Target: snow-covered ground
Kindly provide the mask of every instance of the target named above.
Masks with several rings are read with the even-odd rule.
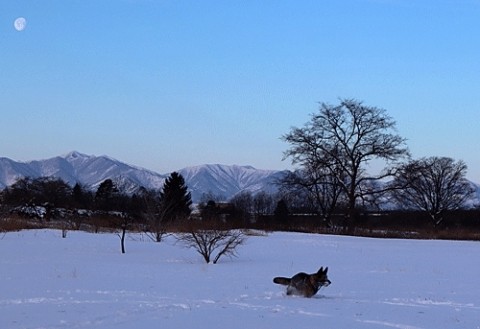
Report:
[[[127,254],[119,254],[119,238],[113,234],[92,234],[81,232],[69,232],[67,239],[61,239],[61,231],[33,230],[9,233],[0,237],[0,328],[222,328],[411,328],[480,328],[480,242],[397,240],[375,239],[288,233],[275,233],[264,236],[251,236],[239,250],[239,258],[221,260],[215,265],[204,264],[200,256],[192,250],[184,249],[171,238],[159,245],[139,235],[130,235],[126,244]],[[329,266],[329,274],[332,284],[311,299],[286,296],[283,287],[271,283],[274,276],[289,276],[301,271],[314,272],[321,266]]]

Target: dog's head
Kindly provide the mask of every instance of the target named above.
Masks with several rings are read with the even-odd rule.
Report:
[[[328,278],[327,274],[328,270],[328,267],[325,267],[325,270],[322,266],[314,276],[314,278],[319,287],[326,287],[331,284],[331,282]]]

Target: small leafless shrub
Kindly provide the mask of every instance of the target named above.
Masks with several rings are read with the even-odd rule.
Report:
[[[206,230],[197,230],[186,233],[179,233],[177,236],[178,241],[182,243],[185,247],[194,249],[202,256],[206,263],[211,263],[216,264],[222,256],[235,257],[237,247],[243,244],[246,240],[246,236],[241,230],[224,230],[208,229]]]
[[[149,227],[143,230],[145,231],[143,232],[148,238],[154,242],[160,243],[167,234],[168,232],[167,233],[166,229],[159,229],[157,228],[153,230]]]

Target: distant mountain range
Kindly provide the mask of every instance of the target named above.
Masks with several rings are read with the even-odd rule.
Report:
[[[43,160],[24,162],[15,161],[8,158],[0,158],[0,190],[11,185],[21,178],[28,177],[34,178],[43,177],[51,177],[60,178],[72,186],[78,182],[92,189],[96,189],[105,179],[111,179],[127,193],[133,192],[141,186],[151,189],[161,189],[165,180],[169,174],[162,174],[122,162],[107,156],[96,156],[83,154],[75,151],[65,155]],[[277,189],[274,182],[285,174],[285,171],[261,170],[248,166],[209,164],[180,169],[178,171],[184,178],[192,194],[193,201],[197,203],[205,192],[226,200],[243,191],[248,191],[254,193],[261,191],[273,192]]]
[[[105,179],[111,179],[124,191],[132,193],[142,186],[149,189],[161,189],[168,174],[162,174],[122,162],[107,156],[96,156],[83,154],[75,151],[65,155],[43,160],[38,160],[26,162],[19,162],[0,156],[0,190],[15,183],[18,179],[26,177],[36,178],[41,177],[51,177],[60,178],[73,187],[77,182],[95,191]],[[212,195],[222,200],[227,200],[239,193],[245,191],[253,193],[264,191],[272,193],[277,190],[276,182],[289,171],[262,170],[249,166],[207,164],[203,165],[183,168],[178,171],[184,178],[191,192],[193,202],[199,202],[204,194]],[[480,205],[480,184],[471,183],[477,189],[473,198],[468,202],[469,206]]]

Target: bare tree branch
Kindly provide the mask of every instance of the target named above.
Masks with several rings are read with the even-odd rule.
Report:
[[[394,196],[401,203],[404,208],[411,209],[419,209],[427,212],[433,221],[435,226],[439,225],[442,221],[445,212],[462,208],[474,192],[473,188],[465,178],[467,168],[466,164],[462,161],[455,162],[453,159],[445,157],[431,157],[415,160],[410,162],[401,167],[394,182],[396,186],[401,187],[395,191]]]
[[[245,234],[239,230],[218,230],[212,229],[210,230],[193,230],[188,233],[182,233],[177,235],[177,239],[188,248],[192,248],[198,252],[202,256],[206,263],[210,263],[213,256],[213,264],[216,264],[222,256],[227,256],[232,257],[236,256],[236,249],[245,242],[246,238]]]
[[[283,140],[292,145],[284,154],[284,158],[291,158],[292,164],[299,165],[304,173],[312,173],[311,168],[328,173],[331,181],[341,188],[348,202],[348,216],[353,220],[357,200],[364,199],[368,195],[373,195],[384,191],[373,191],[370,183],[367,189],[364,184],[368,181],[376,181],[391,176],[393,171],[388,169],[376,176],[368,176],[365,169],[366,165],[372,160],[377,159],[383,160],[390,164],[409,156],[404,139],[397,135],[395,131],[395,122],[387,115],[385,110],[366,106],[361,102],[351,99],[343,99],[337,107],[322,103],[319,112],[311,116],[311,120],[302,128],[292,128],[291,132],[283,136]]]

